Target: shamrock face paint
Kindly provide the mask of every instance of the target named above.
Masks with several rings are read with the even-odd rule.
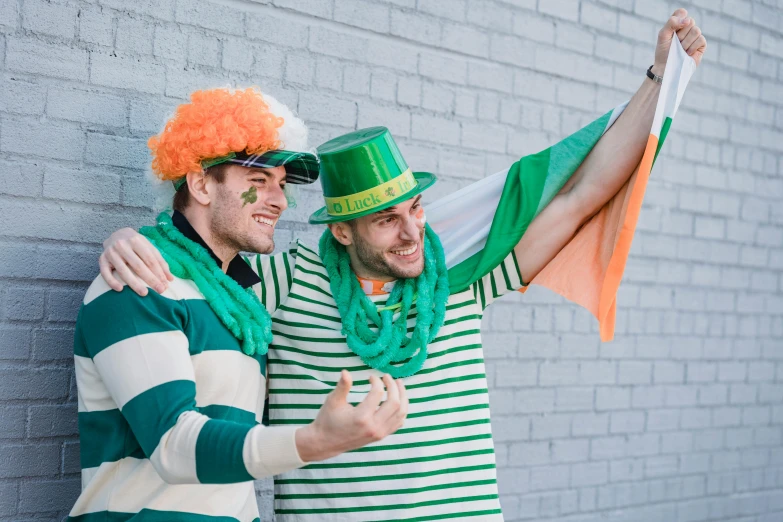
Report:
[[[255,186],[251,186],[247,191],[242,193],[240,197],[244,202],[243,207],[249,203],[255,203],[257,200],[257,190]]]

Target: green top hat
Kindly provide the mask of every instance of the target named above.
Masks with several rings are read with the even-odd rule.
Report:
[[[320,161],[320,177],[326,206],[311,215],[308,222],[315,224],[322,224],[346,221],[367,215],[390,207],[415,196],[433,184],[437,180],[433,174],[425,172],[412,172],[402,156],[388,129],[384,127],[372,127],[355,131],[335,138],[321,145],[317,150]]]

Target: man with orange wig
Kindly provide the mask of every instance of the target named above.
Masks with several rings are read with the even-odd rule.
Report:
[[[250,288],[262,281],[237,253],[241,251],[272,252],[274,226],[287,205],[285,183],[311,183],[318,178],[318,160],[307,149],[307,127],[286,106],[256,90],[217,89],[193,93],[190,103],[181,105],[160,134],[149,139],[155,175],[174,184],[173,215],[161,214],[156,225],[141,230],[156,248],[152,255],[168,263],[172,275],[165,287],[136,292],[126,286],[122,274],[104,271],[88,289],[77,319],[74,348],[81,447],[82,490],[69,519],[82,522],[102,520],[199,521],[210,519],[251,521],[260,518],[252,480],[277,474],[363,446],[399,429],[406,415],[407,399],[403,385],[387,376],[372,379],[372,391],[356,408],[346,401],[352,381],[346,371],[314,420],[306,426],[267,427],[261,424],[266,394],[266,353],[272,338],[270,314]]]

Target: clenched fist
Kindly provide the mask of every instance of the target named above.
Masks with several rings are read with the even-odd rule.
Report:
[[[688,16],[686,9],[680,8],[675,11],[659,32],[652,72],[658,75],[663,75],[669,51],[675,33],[686,53],[693,58],[698,66],[704,54],[707,45],[707,41],[693,18]]]

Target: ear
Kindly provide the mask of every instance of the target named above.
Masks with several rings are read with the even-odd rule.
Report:
[[[206,173],[203,171],[198,172],[192,172],[187,174],[187,180],[190,196],[200,204],[207,207],[211,200],[209,186]]]
[[[331,223],[327,225],[329,228],[334,238],[340,243],[345,246],[349,246],[353,243],[352,238],[352,232],[351,228],[347,223],[343,222],[336,223]]]

